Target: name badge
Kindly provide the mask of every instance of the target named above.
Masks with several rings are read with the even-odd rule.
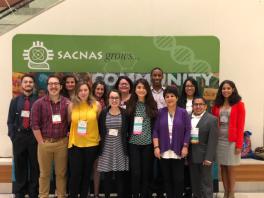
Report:
[[[77,133],[80,135],[86,135],[87,131],[87,121],[83,120],[79,120],[78,122]]]
[[[22,110],[21,113],[21,117],[29,118],[30,116],[30,111],[28,111]]]
[[[143,130],[142,132],[143,124],[143,117],[135,117],[134,120],[133,134],[135,135],[139,135],[142,134]]]
[[[52,123],[55,124],[60,124],[61,122],[61,115],[59,114],[54,114],[56,115],[52,115]]]
[[[109,129],[109,135],[113,136],[117,136],[118,134],[118,129]]]
[[[223,123],[228,123],[228,117],[225,115],[221,116],[220,117],[220,122]]]
[[[192,128],[191,131],[191,143],[194,144],[198,144],[199,142],[199,128]]]

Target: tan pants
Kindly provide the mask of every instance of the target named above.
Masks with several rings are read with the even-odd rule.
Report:
[[[39,197],[42,198],[49,198],[50,182],[50,177],[52,165],[53,160],[54,162],[55,168],[56,182],[56,186],[57,194],[58,198],[62,198],[66,197],[66,193],[67,171],[67,154],[68,138],[61,138],[63,139],[56,140],[52,139],[48,139],[44,140],[44,144],[39,144],[38,147],[38,160],[40,169],[39,186]]]

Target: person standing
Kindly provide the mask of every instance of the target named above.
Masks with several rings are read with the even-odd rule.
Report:
[[[153,131],[153,139],[154,153],[156,158],[160,159],[165,191],[168,198],[181,198],[183,193],[184,187],[184,158],[187,157],[191,127],[190,119],[186,110],[177,106],[177,102],[179,95],[176,87],[168,86],[164,91],[164,96],[167,107],[160,109],[157,117],[155,123]]]
[[[163,75],[163,71],[160,67],[156,67],[152,69],[150,73],[151,81],[151,89],[153,97],[157,104],[157,108],[160,109],[164,107],[166,107],[166,103],[164,99],[163,94],[165,88],[162,85]],[[157,198],[162,198],[164,193],[163,184],[163,179],[161,171],[160,162],[161,161],[156,158],[154,158],[153,167],[153,179],[151,185],[152,191],[156,193],[157,194]]]
[[[107,97],[107,87],[104,81],[100,80],[94,82],[92,86],[92,93],[96,100],[100,103],[101,107],[101,109],[104,109],[106,107]],[[99,197],[100,183],[100,174],[97,169],[98,165],[98,158],[97,158],[94,163],[93,170],[93,178],[94,196],[95,198]]]
[[[100,115],[99,120],[99,128],[101,139],[101,146],[99,158],[98,163],[98,171],[104,174],[105,197],[110,197],[111,189],[111,180],[114,176],[115,178],[117,189],[117,193],[119,198],[124,198],[127,196],[125,191],[126,187],[125,181],[129,166],[128,153],[128,140],[129,124],[129,120],[125,110],[120,107],[121,95],[119,91],[115,90],[111,90],[108,95],[108,101],[109,107],[103,110]]]
[[[121,95],[121,104],[120,106],[125,109],[127,108],[127,104],[131,96],[131,94],[133,90],[133,84],[130,78],[126,76],[119,76],[119,77],[116,82],[114,86],[114,88],[120,91]]]
[[[37,100],[34,104],[32,108],[31,120],[31,124],[34,135],[38,143],[38,160],[40,169],[39,186],[39,194],[40,198],[49,198],[50,182],[50,177],[53,161],[55,166],[56,182],[56,190],[58,198],[62,198],[66,197],[67,165],[67,148],[68,140],[67,136],[68,122],[68,106],[70,102],[68,99],[60,95],[60,92],[62,88],[60,77],[54,75],[50,75],[47,79],[47,85],[48,95],[45,96]]]
[[[194,98],[200,96],[200,93],[198,88],[198,84],[196,80],[191,77],[188,77],[184,82],[182,87],[181,94],[181,95],[177,103],[178,103],[178,106],[183,108],[187,111],[189,115],[191,115],[193,110],[193,104],[192,106],[193,100]],[[183,197],[186,198],[190,198],[192,197],[191,180],[189,165],[187,160],[185,161],[184,172],[184,193]]]
[[[13,189],[16,198],[24,198],[26,193],[31,198],[38,198],[38,186],[39,168],[37,158],[37,143],[35,139],[32,131],[30,127],[30,118],[31,110],[33,103],[37,100],[37,96],[33,95],[33,91],[35,83],[35,80],[33,76],[28,74],[22,75],[21,82],[22,94],[12,99],[10,104],[7,123],[8,127],[8,135],[12,141],[13,147],[13,154],[15,170],[15,176],[16,180],[15,185]]]
[[[129,150],[131,178],[131,191],[134,197],[147,197],[151,196],[149,187],[152,173],[153,152],[152,139],[152,131],[154,124],[154,120],[157,114],[157,105],[152,95],[149,84],[146,80],[141,78],[135,82],[135,87],[128,102],[127,108],[127,112],[130,117],[131,123],[129,139]]]
[[[75,94],[75,89],[78,82],[78,81],[75,75],[73,74],[68,74],[64,76],[62,82],[63,82],[62,87],[62,92],[61,90],[62,96],[63,96],[71,100],[74,96]]]
[[[76,90],[76,95],[74,96],[72,104],[70,104],[68,110],[69,116],[69,120],[71,120],[71,124],[69,138],[69,142],[68,146],[69,150],[70,177],[69,188],[70,198],[77,198],[79,194],[81,198],[87,198],[89,190],[89,184],[94,162],[98,155],[99,147],[99,143],[100,139],[98,125],[98,118],[101,111],[101,105],[95,99],[92,95],[92,91],[89,85],[86,81],[83,81],[78,83]]]
[[[214,160],[215,160],[217,140],[218,136],[218,126],[216,117],[206,111],[207,107],[205,99],[201,97],[194,97],[193,100],[193,112],[191,116],[191,122],[192,126],[191,133],[191,143],[189,149],[189,153],[188,160],[191,160],[189,165],[191,178],[193,198],[213,198],[213,188],[212,165]]]
[[[163,94],[165,88],[163,87],[162,86],[163,74],[163,70],[161,68],[157,67],[156,67],[152,69],[150,74],[151,78],[151,89],[153,97],[157,104],[157,108],[160,109],[166,106],[166,103],[164,99]]]
[[[225,80],[220,84],[215,101],[215,103],[212,109],[212,113],[218,118],[219,132],[218,139],[217,156],[217,160],[220,165],[221,170],[221,174],[224,188],[224,198],[235,198],[234,192],[235,184],[235,176],[234,167],[240,164],[242,145],[243,147],[243,139],[245,119],[245,109],[244,104],[241,100],[241,97],[238,92],[234,82],[229,80]]]

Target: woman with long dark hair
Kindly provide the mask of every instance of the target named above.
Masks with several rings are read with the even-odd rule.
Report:
[[[104,107],[106,107],[107,93],[107,87],[104,81],[100,80],[99,80],[95,82],[94,82],[92,86],[92,91],[93,95],[100,104],[101,104],[103,110]]]
[[[178,106],[184,108],[188,113],[190,116],[192,113],[192,103],[194,98],[200,96],[200,93],[198,88],[198,84],[196,80],[191,77],[188,77],[184,82],[182,86],[181,93],[181,94],[177,103],[178,103]],[[191,198],[192,196],[191,182],[190,175],[189,165],[187,161],[186,162],[184,168],[184,197],[187,198]]]
[[[74,97],[76,85],[77,85],[78,81],[75,75],[71,74],[67,74],[63,77],[62,86],[62,91],[61,91],[63,96],[69,98],[70,100]]]
[[[101,80],[97,80],[99,81],[94,82],[92,86],[92,93],[95,98],[100,104],[102,109],[103,109],[106,107],[107,93],[107,88],[105,82]],[[100,181],[100,174],[97,169],[98,165],[98,159],[96,159],[94,163],[93,170],[93,181],[94,193],[94,197],[97,198],[99,197]]]
[[[220,165],[221,169],[221,173],[224,189],[224,198],[234,198],[235,177],[234,168],[235,166],[240,164],[241,152],[242,147],[243,143],[243,138],[245,118],[245,108],[234,82],[229,80],[225,80],[220,84],[212,111],[214,115],[218,118],[219,126],[219,130],[217,152],[217,160]]]
[[[181,94],[178,101],[178,106],[183,108],[186,109],[189,115],[192,113],[192,102],[193,98],[200,96],[199,90],[198,88],[198,84],[196,80],[191,77],[188,77],[184,82],[182,86]]]
[[[127,112],[131,117],[131,128],[129,140],[130,161],[131,185],[131,192],[133,195],[133,197],[150,197],[149,187],[152,171],[153,152],[152,139],[152,129],[154,124],[154,120],[157,114],[157,105],[153,97],[149,84],[146,80],[141,78],[135,82],[134,89],[128,102],[127,108]]]

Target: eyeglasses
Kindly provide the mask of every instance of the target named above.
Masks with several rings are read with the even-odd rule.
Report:
[[[121,98],[117,97],[110,97],[109,99],[114,101],[115,100],[119,100]]]
[[[197,106],[195,107],[200,106],[204,106],[206,104],[202,103],[194,103],[193,106]]]
[[[50,82],[49,81],[48,86],[59,86],[61,84],[58,82],[53,82],[55,83]]]

